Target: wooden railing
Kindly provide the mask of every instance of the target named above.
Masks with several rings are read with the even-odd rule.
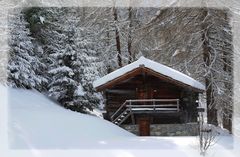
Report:
[[[178,113],[179,109],[179,99],[143,99],[139,100],[132,100],[128,102],[130,103],[126,105],[126,107],[133,111],[139,110],[138,111],[142,110],[145,111],[147,110],[150,111],[152,110],[153,111],[177,111]]]
[[[111,118],[111,121],[115,121],[114,120],[118,115],[119,117],[119,113],[120,115],[122,111],[126,106],[128,100],[126,100],[118,109],[110,118]]]
[[[179,104],[179,99],[138,99],[134,100],[126,100],[118,109],[111,117],[111,119],[112,121],[122,113],[124,109],[125,110],[127,109],[130,110],[131,112],[140,111],[173,111],[178,112],[180,111]]]

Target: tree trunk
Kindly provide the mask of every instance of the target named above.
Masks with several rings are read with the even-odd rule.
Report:
[[[128,42],[127,40],[128,44],[128,54],[129,52],[128,57],[128,63],[131,63],[133,61],[132,50],[132,29],[131,31],[132,27],[132,7],[129,7],[128,10],[129,16],[128,14],[129,18],[128,16],[129,20],[129,24],[128,33]]]
[[[122,63],[121,52],[121,46],[120,42],[121,44],[120,39],[119,32],[118,28],[116,24],[117,24],[118,17],[117,12],[117,10],[114,6],[113,9],[113,15],[115,23],[115,35],[116,45],[117,51],[118,65],[120,67],[122,67]]]
[[[206,76],[205,80],[207,89],[206,90],[207,106],[207,115],[208,123],[213,124],[217,126],[218,125],[217,116],[217,111],[215,107],[214,101],[213,90],[211,82],[211,77],[213,76],[209,75],[211,76]],[[207,45],[208,45],[206,40],[204,40],[203,54],[203,58],[205,63],[208,69],[209,64],[210,66],[209,53],[210,53],[208,48]]]
[[[232,45],[228,45],[223,43],[224,44],[224,48],[228,48],[230,46],[231,51],[222,51],[223,55],[222,60],[224,65],[223,67],[223,71],[227,72],[230,76],[233,76],[232,67],[233,64],[231,63],[233,62],[232,57],[232,53],[231,53],[233,49]],[[232,133],[232,120],[233,102],[232,97],[229,99],[231,99],[230,102],[232,104],[227,104],[229,105],[223,107],[223,127],[228,130]],[[225,91],[229,92],[229,95],[233,96],[233,87],[229,80],[229,82],[225,82],[224,85],[227,90]],[[229,25],[228,13],[227,14],[226,10],[224,16],[225,22],[226,20]],[[232,38],[230,38],[230,39],[232,43]],[[231,80],[232,83],[234,81],[232,80]],[[226,52],[230,52],[230,54],[228,53]]]
[[[213,89],[211,82],[212,78],[211,72],[205,76],[206,87],[207,107],[207,115],[208,123],[213,124],[217,126],[218,125],[217,116],[217,110],[216,110],[214,102]],[[203,45],[203,59],[205,63],[206,67],[207,68],[209,68],[210,64],[211,64],[210,55],[211,52],[209,48],[209,42],[207,38],[207,28],[208,24],[204,21],[203,22],[202,27],[204,31],[202,35]],[[203,20],[208,15],[208,11],[209,10],[205,9],[203,11]],[[208,69],[207,70],[207,71],[210,70],[212,69]]]

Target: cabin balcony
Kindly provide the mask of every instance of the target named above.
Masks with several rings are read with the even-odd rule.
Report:
[[[124,122],[131,117],[131,120],[132,124],[135,124],[135,117],[139,115],[150,115],[152,116],[157,115],[158,117],[161,116],[171,116],[172,114],[172,117],[181,115],[182,111],[180,107],[179,100],[180,99],[137,99],[133,100],[126,100],[110,117],[112,122],[118,125],[120,125]]]
[[[186,121],[188,112],[185,110],[183,102],[179,99],[134,99],[130,100],[126,100],[111,116],[111,120],[114,124],[118,125],[127,130],[137,135],[146,136],[150,135],[153,136],[194,136],[198,135],[198,123],[195,121]]]

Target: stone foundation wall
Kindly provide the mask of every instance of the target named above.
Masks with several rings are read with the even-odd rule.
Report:
[[[198,124],[196,123],[188,123],[186,124],[151,124],[150,127],[150,135],[153,136],[194,136],[198,135]],[[135,125],[122,125],[121,127],[137,135],[139,135],[138,125],[137,124]]]

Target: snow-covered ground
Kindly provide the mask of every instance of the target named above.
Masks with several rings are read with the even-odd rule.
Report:
[[[10,147],[13,148],[27,149],[31,148],[46,149],[55,149],[76,148],[80,148],[84,146],[86,142],[94,140],[101,141],[109,139],[115,139],[122,138],[133,137],[134,135],[128,132],[109,122],[94,116],[82,114],[68,110],[52,102],[46,97],[42,95],[36,91],[31,91],[15,89],[9,89],[9,133]]]
[[[82,114],[65,109],[47,99],[46,97],[35,91],[31,91],[15,89],[8,89],[9,103],[9,108],[8,131],[10,156],[18,156],[23,157],[30,156],[43,157],[47,156],[51,157],[72,156],[70,157],[78,156],[111,157],[129,157],[158,156],[190,157],[199,156],[198,143],[197,137],[138,137],[101,118]],[[208,152],[207,156],[216,157],[240,157],[240,143],[238,139],[231,136],[220,136],[218,141]]]

